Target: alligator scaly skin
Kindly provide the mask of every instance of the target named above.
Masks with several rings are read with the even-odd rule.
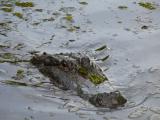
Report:
[[[50,78],[51,82],[56,86],[64,90],[71,90],[76,91],[79,96],[84,99],[89,101],[92,104],[97,107],[110,108],[115,108],[123,106],[127,101],[121,94],[119,91],[112,92],[108,93],[107,92],[101,93],[97,93],[95,92],[97,88],[95,86],[106,80],[108,80],[106,76],[103,73],[99,66],[92,62],[90,60],[88,56],[80,54],[81,53],[67,53],[63,54],[63,53],[51,55],[46,53],[41,54],[43,55],[36,55],[32,57],[31,62],[34,65],[38,68],[41,73]],[[95,83],[93,83],[95,78]]]

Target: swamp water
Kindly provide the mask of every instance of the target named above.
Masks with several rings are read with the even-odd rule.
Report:
[[[33,3],[16,3],[15,0],[8,2],[1,0],[0,11],[0,75],[0,120],[51,120],[61,120],[65,119],[70,120],[97,120],[160,120],[160,64],[160,54],[159,56],[160,46],[159,38],[160,36],[160,25],[159,16],[160,4],[158,0],[149,1],[156,9],[149,9],[146,7],[153,8],[143,4],[138,4],[142,1],[116,0],[118,1],[103,0],[99,1],[95,0],[80,1],[76,0],[45,0],[34,0]],[[91,105],[76,96],[76,94],[70,91],[63,91],[47,83],[50,81],[37,71],[38,70],[26,62],[14,63],[9,62],[19,59],[17,58],[26,60],[30,58],[30,53],[43,52],[51,53],[82,52],[90,56],[104,71],[113,87],[108,89],[119,89],[128,99],[128,105],[137,105],[136,107],[108,112],[99,111],[83,110],[79,109],[82,107],[95,109]],[[14,85],[10,83],[6,84],[3,83],[8,80],[16,80],[22,84]],[[99,87],[99,91],[103,91],[109,87],[107,82]]]

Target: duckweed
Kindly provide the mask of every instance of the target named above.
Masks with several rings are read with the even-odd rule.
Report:
[[[0,9],[3,10],[5,12],[12,12],[12,8],[5,7]]]
[[[106,78],[100,75],[92,73],[93,74],[89,74],[89,77],[90,81],[96,85],[101,83],[105,81],[106,80],[108,80]]]
[[[15,5],[21,7],[34,7],[34,6],[33,2],[16,2]]]
[[[73,21],[73,16],[71,14],[67,14],[64,18],[68,21],[71,21],[69,22]]]
[[[147,9],[151,10],[156,9],[153,3],[145,2],[140,2],[139,5]]]
[[[14,16],[16,16],[21,19],[23,18],[23,14],[18,12],[13,13]]]

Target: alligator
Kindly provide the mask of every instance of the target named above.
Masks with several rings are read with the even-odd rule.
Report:
[[[49,78],[52,84],[64,90],[69,90],[76,91],[77,95],[83,99],[88,101],[93,105],[96,107],[100,108],[100,107],[104,108],[115,109],[119,107],[123,107],[127,101],[127,100],[119,91],[107,92],[97,93],[96,90],[98,85],[108,80],[104,73],[103,72],[98,65],[91,61],[89,57],[80,53],[63,53],[55,54],[51,55],[44,52],[43,54],[36,54],[32,57],[30,61],[33,65],[37,67],[41,73]]]

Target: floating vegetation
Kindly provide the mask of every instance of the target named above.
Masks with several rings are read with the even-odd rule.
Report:
[[[88,72],[86,68],[82,67],[81,66],[78,70],[79,74],[83,76],[87,76],[88,74]]]
[[[109,57],[109,55],[108,55],[104,57],[105,58],[97,59],[97,61],[101,61],[99,60],[103,61],[107,60]]]
[[[95,84],[96,85],[97,85],[105,81],[106,80],[108,79],[100,75],[96,74],[92,74],[94,73],[90,74],[88,75],[90,76],[88,76],[91,82]]]
[[[1,21],[0,26],[7,26],[7,23],[2,22]]]
[[[0,49],[3,48],[9,48],[11,46],[3,45],[0,44]]]
[[[104,45],[100,47],[95,50],[96,51],[101,51],[107,48],[107,47],[108,46]]]
[[[64,18],[68,21],[72,22],[73,20],[73,16],[70,14],[66,14],[66,16]]]
[[[2,80],[4,81],[0,81],[0,82],[8,85],[17,86],[23,86],[27,87],[25,86],[34,87],[44,87],[42,85],[46,83],[50,83],[48,82],[40,82],[32,84],[30,83],[31,84],[20,81],[16,80]]]
[[[140,28],[143,29],[148,29],[148,26],[144,25]]]
[[[34,6],[33,2],[16,2],[15,5],[21,7],[34,7]]]
[[[25,78],[24,77],[24,70],[23,69],[19,69],[18,71],[17,69],[16,77],[14,77],[18,80]]]
[[[13,12],[13,15],[19,17],[17,18],[23,19],[23,14],[19,12],[15,12],[14,14]]]
[[[106,80],[108,79],[103,76],[95,73],[89,72],[86,68],[81,66],[78,70],[79,74],[85,78],[88,78],[93,84],[97,85],[105,81]]]
[[[12,7],[14,5],[10,4],[3,4],[3,6],[8,7]]]
[[[28,86],[27,83],[13,80],[5,80],[3,81],[0,82],[10,85],[19,86]]]
[[[6,34],[11,30],[11,28],[9,24],[10,23],[12,22],[10,21],[5,22],[7,21],[3,22],[0,22],[0,35],[7,36]]]
[[[58,10],[61,11],[65,13],[68,13],[73,12],[77,9],[74,7],[63,7]]]
[[[89,4],[86,2],[79,2],[79,4],[85,5]]]
[[[14,64],[24,62],[30,62],[30,60],[22,60],[14,59],[16,60],[4,59],[0,59],[0,63],[5,63],[5,62]]]
[[[79,30],[81,28],[78,26],[72,26],[66,30],[70,31],[68,32],[73,32]]]
[[[118,8],[124,10],[122,9],[127,9],[129,7],[125,6],[121,6],[123,5],[119,6],[118,7]]]
[[[12,59],[16,57],[12,54],[10,53],[9,53],[3,53],[0,57],[2,57],[4,59]]]
[[[16,50],[20,50],[26,46],[22,43],[19,43],[12,49]]]
[[[156,9],[155,4],[148,2],[139,2],[138,4],[143,7],[147,9],[152,10]]]
[[[43,12],[43,9],[35,9],[35,11],[39,12]]]
[[[43,22],[52,21],[56,20],[52,17],[48,18],[43,19]]]
[[[12,8],[4,7],[0,9],[3,10],[5,12],[12,12]]]
[[[71,39],[70,38],[69,42],[75,42],[75,40]]]
[[[109,57],[109,55],[108,55],[100,60],[104,61],[107,60]]]

